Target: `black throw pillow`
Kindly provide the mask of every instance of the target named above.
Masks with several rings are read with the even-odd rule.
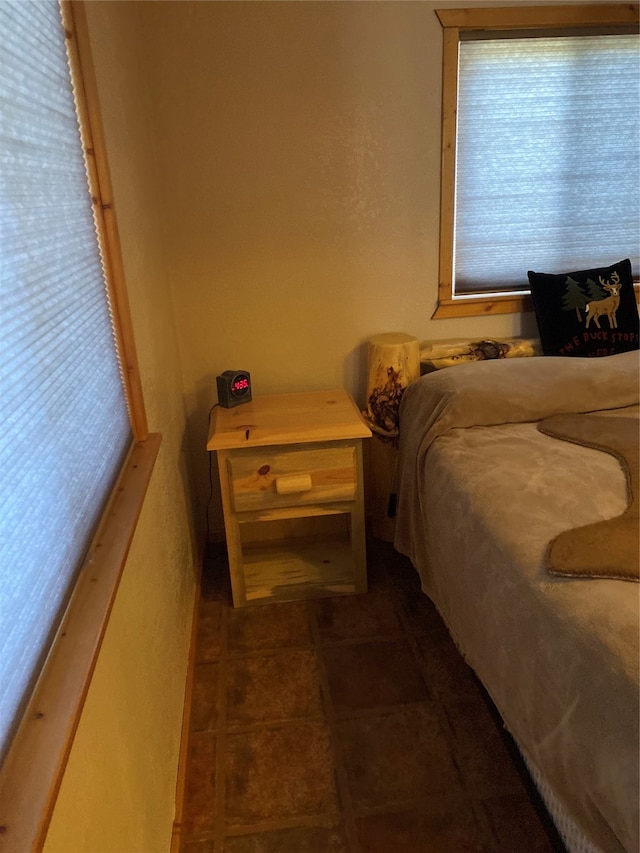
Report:
[[[626,259],[610,266],[561,274],[551,274],[529,271],[528,275],[542,348],[545,355],[582,357],[611,355],[639,348],[639,317],[634,292],[630,259]]]

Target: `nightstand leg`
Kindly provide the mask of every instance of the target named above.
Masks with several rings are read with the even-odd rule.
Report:
[[[226,545],[229,564],[233,603],[234,607],[246,605],[246,593],[243,566],[242,549],[239,524],[235,519],[231,504],[231,492],[229,480],[228,454],[222,451],[218,451],[218,459],[219,475],[225,524]]]

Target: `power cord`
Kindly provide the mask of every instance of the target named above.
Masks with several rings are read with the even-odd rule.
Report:
[[[208,451],[209,458],[208,463],[209,489],[209,495],[206,508],[206,529],[205,552],[208,547],[210,534],[210,524],[209,520],[211,503],[213,498],[213,476],[212,472],[213,454],[214,451]],[[207,435],[209,434],[212,414],[215,408],[219,406],[219,403],[215,403],[209,410],[208,419],[208,428]]]

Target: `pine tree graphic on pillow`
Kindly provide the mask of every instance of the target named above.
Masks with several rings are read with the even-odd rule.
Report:
[[[565,283],[566,288],[562,300],[562,310],[566,311],[575,310],[578,322],[582,322],[582,317],[580,311],[585,309],[588,301],[587,297],[577,281],[569,275]]]

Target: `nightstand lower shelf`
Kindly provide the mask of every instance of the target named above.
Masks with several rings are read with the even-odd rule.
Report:
[[[254,543],[243,549],[243,567],[246,601],[257,604],[261,600],[273,602],[353,593],[357,591],[354,579],[353,553],[350,539],[319,542],[315,539],[301,539],[293,543]]]

